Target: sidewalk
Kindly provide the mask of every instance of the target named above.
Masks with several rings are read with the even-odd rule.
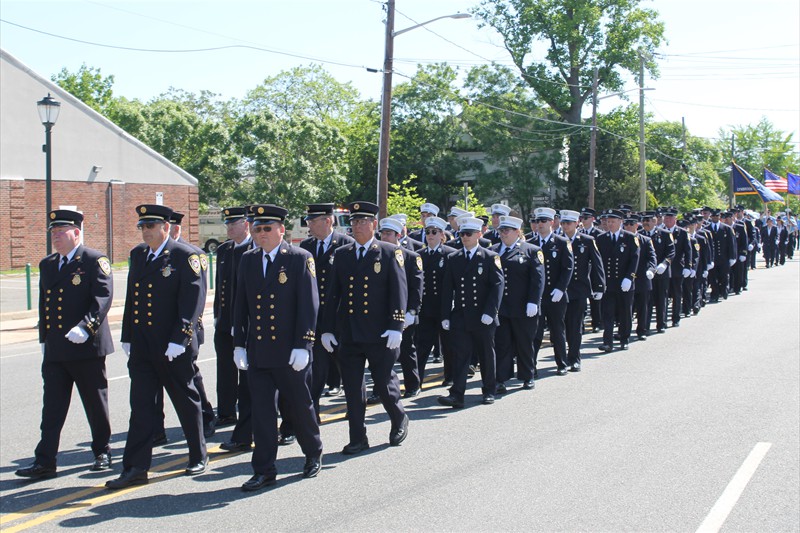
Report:
[[[0,346],[4,346],[17,343],[29,342],[38,340],[38,308],[33,310],[19,311],[0,314]],[[115,300],[107,316],[111,329],[118,327],[122,320],[124,309],[124,300]],[[204,315],[204,323],[208,324],[213,321],[208,315],[212,313],[215,291],[208,290]]]

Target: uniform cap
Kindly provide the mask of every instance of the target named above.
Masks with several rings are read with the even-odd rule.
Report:
[[[70,210],[52,210],[49,215],[49,228],[64,226],[71,226],[80,227],[84,219],[83,214]]]
[[[459,229],[460,231],[464,230],[479,231],[481,230],[483,223],[480,219],[472,217],[464,217],[459,219]]]
[[[406,226],[407,224],[408,215],[407,215],[403,213],[399,213],[399,214],[390,215],[390,219],[391,218],[398,220],[403,225],[401,226]]]
[[[594,217],[596,216],[596,212],[593,208],[587,207],[583,207],[580,212],[582,216],[590,216]]]
[[[567,222],[577,222],[580,217],[580,213],[576,211],[570,210],[561,210],[560,213],[562,221]]]
[[[625,218],[625,214],[620,210],[616,209],[607,209],[603,211],[603,215],[607,218],[612,218],[623,219]]]
[[[320,216],[332,215],[334,210],[334,203],[313,203],[311,204],[307,204],[307,210],[305,216],[305,220],[310,220]]]
[[[456,218],[469,214],[471,216],[475,215],[463,209],[456,207],[452,207],[449,212],[447,216],[450,217],[456,217]]]
[[[234,207],[228,207],[223,210],[223,220],[225,224],[233,223],[247,216],[247,208],[243,206],[236,206]]]
[[[534,210],[534,217],[537,219],[545,219],[554,220],[555,214],[556,214],[555,210],[550,208],[545,207],[541,207]]]
[[[185,214],[177,212],[173,212],[169,219],[170,224],[181,225]]]
[[[362,201],[356,201],[347,205],[350,212],[350,218],[375,218],[379,211],[378,205],[370,202]]]
[[[519,218],[511,216],[502,216],[501,215],[498,228],[505,228],[520,229],[522,225],[523,220]]]
[[[136,212],[139,217],[138,224],[141,224],[151,222],[168,222],[173,214],[173,210],[167,206],[152,204],[143,204],[136,207]]]
[[[276,222],[283,223],[288,212],[285,208],[271,204],[251,205],[251,210],[253,214],[253,221],[254,225],[259,225]]]
[[[491,214],[494,215],[508,216],[511,212],[511,208],[506,205],[500,203],[491,205]]]
[[[396,218],[390,217],[386,217],[388,218],[381,219],[379,223],[379,231],[388,230],[393,231],[397,233],[402,233],[403,226],[400,220]]]
[[[438,216],[440,210],[439,209],[435,204],[431,203],[425,203],[420,206],[420,212],[423,213],[430,213],[435,216]]]
[[[425,221],[425,226],[426,228],[430,227],[434,227],[440,229],[441,231],[445,231],[447,226],[447,221],[441,218],[434,216],[428,217]]]

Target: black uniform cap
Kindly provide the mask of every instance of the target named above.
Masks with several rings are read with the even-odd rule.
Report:
[[[283,223],[289,211],[282,207],[270,204],[252,205],[251,210],[253,214],[253,221],[254,225],[267,224],[267,223],[278,222]]]
[[[332,215],[334,210],[334,203],[314,203],[307,205],[307,211],[305,217],[306,220],[310,220],[320,216]]]
[[[246,218],[247,214],[247,207],[241,206],[234,207],[228,207],[223,210],[223,219],[225,224],[232,223],[238,221],[239,219]]]
[[[350,212],[350,218],[374,218],[379,211],[379,206],[371,202],[359,201],[348,204],[348,208]]]
[[[80,227],[84,219],[83,214],[69,210],[52,210],[49,215],[49,228],[61,226],[71,226]]]
[[[183,219],[185,215],[182,213],[177,212],[173,212],[170,218],[169,217],[169,222],[172,224],[181,225]]]
[[[168,222],[172,216],[173,210],[167,206],[151,204],[143,204],[136,207],[136,211],[139,217],[138,224],[141,224],[151,222]]]

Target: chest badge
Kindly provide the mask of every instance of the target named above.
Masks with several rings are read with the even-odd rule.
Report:
[[[624,252],[625,248],[625,245],[624,244],[620,246],[620,252]]]
[[[442,258],[440,258],[439,264],[439,268],[443,268],[444,266],[444,259]]]
[[[72,284],[76,286],[77,286],[81,283],[81,279],[80,275],[77,274],[76,273],[72,279]]]
[[[374,271],[377,275],[378,274],[381,272],[381,264],[379,261],[374,263]]]
[[[480,266],[478,266],[477,273],[478,271],[478,275],[482,275],[483,271],[483,269],[482,265]]]
[[[287,276],[285,272],[282,271],[279,273],[278,280],[280,284],[285,284],[288,280]]]
[[[585,251],[585,246],[582,244],[578,246],[579,253],[583,254]]]
[[[161,269],[161,272],[162,276],[166,278],[170,276],[173,270],[171,266],[169,265],[168,265]]]
[[[554,250],[552,253],[552,257],[555,258],[557,258],[557,251]]]
[[[521,254],[518,259],[518,262],[521,264],[525,263],[524,262],[524,258]]]

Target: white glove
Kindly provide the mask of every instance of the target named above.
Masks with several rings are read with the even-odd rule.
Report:
[[[290,355],[289,363],[295,371],[300,371],[304,369],[308,364],[310,359],[310,355],[307,349],[293,349]]]
[[[736,263],[736,259],[730,259],[729,262],[729,266],[731,266],[731,267]]]
[[[483,314],[480,319],[482,324],[487,325],[491,325],[494,321],[494,319],[488,315],[487,314]]]
[[[126,356],[130,357],[131,347],[131,343],[122,342],[122,348],[126,355]]]
[[[218,318],[216,316],[213,320],[213,324],[216,329],[216,327],[218,322]]]
[[[603,296],[603,292],[596,292],[592,294],[594,300],[601,300]]]
[[[238,369],[247,370],[249,366],[245,347],[235,347],[233,355],[234,362]]]
[[[626,278],[622,280],[621,285],[621,289],[623,292],[627,292],[631,289],[632,285],[632,280],[628,278]]]
[[[693,268],[690,272],[690,276],[691,278],[695,278],[696,276],[696,270],[694,269]]]
[[[655,275],[655,274],[652,270],[648,269],[645,274],[647,278],[647,279],[651,280],[654,279]]]
[[[387,339],[386,343],[387,349],[396,349],[400,347],[402,340],[402,333],[398,331],[392,330],[387,330],[380,336]]]
[[[555,303],[559,302],[562,298],[564,294],[564,292],[558,289],[553,289],[553,290],[550,294],[553,303]]]
[[[709,271],[707,270],[705,270],[702,275],[703,278],[707,278],[709,273]]]
[[[45,343],[40,343],[41,352],[44,357],[45,351]]]
[[[687,268],[684,268],[682,271],[682,276],[685,278],[689,277],[691,274],[691,270]]]
[[[450,321],[448,320],[442,320],[441,325],[442,329],[446,331],[449,331],[450,329]]]
[[[173,343],[169,343],[167,349],[165,353],[166,357],[168,358],[170,362],[177,357],[185,352],[185,347],[181,345]]]
[[[740,255],[739,257],[739,261],[741,262],[745,262],[747,259],[748,258],[744,255]]]
[[[661,274],[663,274],[666,270],[668,266],[666,263],[662,262],[656,268],[656,273],[660,275]]]
[[[714,269],[715,265],[716,264],[712,261],[709,266],[708,269],[709,270]]]
[[[405,316],[404,325],[403,327],[406,328],[414,324],[416,316],[410,313],[411,312],[406,312]]]
[[[533,317],[537,315],[538,313],[538,305],[534,303],[527,303],[526,308],[526,313],[527,317]]]
[[[333,333],[323,333],[320,340],[325,350],[331,353],[334,351],[334,346],[338,346],[338,342],[335,337]]]
[[[754,244],[748,244],[748,248],[747,246],[748,251],[753,251],[754,247]]]
[[[71,342],[77,344],[81,344],[85,342],[89,339],[89,336],[85,330],[79,326],[75,326],[64,336]]]

